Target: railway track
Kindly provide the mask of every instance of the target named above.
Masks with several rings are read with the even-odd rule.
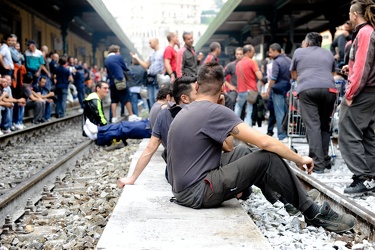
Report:
[[[316,189],[322,193],[317,201],[321,203],[325,200],[329,202],[334,209],[339,212],[343,212],[351,214],[357,218],[357,224],[353,230],[357,239],[359,240],[363,239],[367,239],[372,242],[375,241],[374,228],[375,230],[375,213],[367,209],[361,205],[356,202],[352,197],[344,195],[335,190],[335,189],[320,181],[316,178],[308,175],[296,167],[294,165],[292,168],[297,176],[300,180],[307,190]]]
[[[0,163],[1,168],[0,211],[0,228],[6,224],[5,219],[11,217],[15,220],[21,216],[25,211],[27,201],[35,203],[42,197],[43,192],[47,191],[55,181],[56,177],[64,173],[69,166],[74,166],[77,160],[83,157],[83,155],[88,153],[91,143],[73,131],[78,131],[81,119],[81,115],[74,115],[37,126],[15,132],[1,137],[0,141],[3,152]],[[13,229],[5,227],[5,231]]]

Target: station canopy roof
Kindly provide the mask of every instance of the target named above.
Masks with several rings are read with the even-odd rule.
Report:
[[[308,32],[314,31],[319,32],[330,30],[333,34],[335,29],[347,20],[351,0],[228,0],[204,34],[196,44],[197,50],[208,46],[211,42],[216,41],[225,45],[233,45],[251,42],[260,34],[264,34],[271,42],[278,42],[284,37],[292,38],[295,42],[300,42]],[[24,0],[15,0],[14,4],[18,3],[37,13],[41,13],[45,18],[59,24],[65,17],[69,22],[69,28],[78,31],[89,40],[94,36],[101,37],[108,43],[122,42],[130,51],[136,51],[131,42],[108,11],[102,1],[96,0],[39,0],[35,2]]]

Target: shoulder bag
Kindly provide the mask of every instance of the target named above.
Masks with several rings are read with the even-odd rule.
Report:
[[[255,104],[257,102],[258,92],[254,90],[247,90],[247,94],[246,98],[247,102],[249,102],[251,104]],[[243,82],[246,84],[245,81],[243,73],[243,70],[241,66],[240,70],[241,68],[241,74]]]

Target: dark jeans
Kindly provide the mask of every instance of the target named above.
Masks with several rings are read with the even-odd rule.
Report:
[[[83,110],[84,106],[85,92],[85,85],[83,84],[79,85],[75,85],[75,86],[77,90],[77,95],[80,105]]]
[[[231,99],[233,103],[233,107],[234,105],[235,106],[238,93],[237,95],[237,91],[231,90],[233,91],[230,91],[227,93],[228,95]],[[234,107],[233,108],[234,111]]]
[[[202,207],[216,207],[224,201],[236,197],[234,196],[252,185],[261,186],[266,186],[278,193],[294,206],[303,212],[313,204],[313,200],[309,197],[299,181],[288,165],[276,154],[264,150],[260,150],[242,157],[224,166],[209,172],[204,180],[205,184]]]
[[[122,140],[125,142],[126,139],[136,139],[151,138],[151,128],[150,124],[148,120],[143,120],[138,122],[133,122],[123,121],[119,123],[110,124],[103,126],[98,126],[97,141],[97,145],[108,145],[113,139]]]
[[[331,92],[326,88],[316,88],[312,89],[309,89],[299,93],[299,101],[302,120],[305,127],[309,145],[309,155],[314,161],[314,169],[319,170],[324,170],[326,166],[326,163],[324,159],[328,157],[329,144],[330,140],[330,125],[331,117],[333,114],[334,105],[336,100],[336,94]]]
[[[56,88],[55,93],[57,97],[56,103],[56,107],[55,110],[56,116],[61,118],[65,116],[66,106],[66,102],[68,93],[68,89],[66,89]]]
[[[351,106],[347,106],[345,99],[342,100],[339,116],[339,144],[341,153],[344,160],[350,171],[357,177],[375,177],[375,136],[374,132],[375,116],[375,93],[366,93],[362,92],[353,99]]]

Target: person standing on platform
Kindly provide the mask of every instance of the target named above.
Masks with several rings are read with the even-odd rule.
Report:
[[[344,189],[344,193],[353,194],[366,192],[375,190],[375,135],[374,131],[375,115],[375,60],[375,30],[375,21],[374,17],[375,9],[375,3],[370,0],[358,0],[352,2],[350,7],[349,16],[350,20],[354,27],[353,40],[349,57],[349,65],[342,67],[344,71],[349,70],[348,83],[345,95],[340,105],[339,122],[339,144],[341,153],[344,160],[349,169],[353,174],[353,181],[349,186]]]
[[[69,69],[65,66],[67,61],[65,57],[61,57],[60,59],[59,57],[59,65],[55,70],[56,79],[56,83],[55,92],[57,100],[56,101],[56,109],[55,107],[56,118],[63,118],[65,115],[66,108],[66,104],[68,93],[68,87],[70,82],[73,82],[73,78],[71,73]]]
[[[147,79],[147,86],[149,105],[150,110],[156,100],[157,93],[159,89],[158,82],[157,84],[156,78],[158,74],[162,74],[164,71],[164,50],[160,48],[158,38],[151,38],[149,42],[150,48],[154,50],[149,59],[145,62],[136,55],[132,53],[130,53],[133,58],[146,70],[148,70]]]
[[[115,81],[121,81],[125,79],[124,71],[128,71],[130,75],[132,72],[127,67],[123,58],[120,54],[120,47],[117,45],[111,45],[109,48],[109,53],[105,61],[105,65],[107,69],[109,80],[110,85],[111,104],[110,117],[110,121],[113,123],[117,122],[119,119],[116,115],[117,103],[124,104],[129,114],[128,121],[139,121],[142,119],[134,114],[133,114],[131,106],[130,99],[129,89],[127,86],[125,89],[119,90],[116,88]]]
[[[305,44],[306,48],[299,48],[294,53],[290,70],[293,79],[298,81],[298,85],[296,91],[299,98],[299,105],[303,122],[305,128],[309,146],[309,155],[314,161],[314,167],[313,172],[318,173],[324,173],[324,169],[331,169],[331,159],[328,154],[330,139],[330,118],[333,112],[337,93],[335,86],[333,75],[335,71],[335,60],[331,53],[325,49],[321,48],[322,36],[316,32],[309,32],[305,38]]]
[[[177,45],[178,49],[180,49],[180,42],[176,33],[170,32],[169,32],[167,36],[168,43],[169,43],[165,50],[164,51],[164,65],[166,72],[171,78],[171,83],[175,82],[176,76],[176,68],[177,52],[174,47]]]
[[[183,75],[197,75],[197,68],[198,64],[197,60],[197,56],[193,46],[194,41],[193,36],[193,34],[189,32],[184,32],[183,35],[184,46],[178,51],[177,56],[177,64],[176,69],[177,77],[181,77]]]
[[[253,108],[253,104],[246,101],[247,94],[249,90],[253,90],[258,91],[257,80],[262,79],[262,73],[259,68],[256,62],[252,59],[255,53],[255,48],[251,45],[245,45],[243,48],[244,57],[238,62],[236,66],[237,82],[237,87],[238,95],[236,103],[234,112],[236,113],[238,117],[241,117],[242,110],[245,103],[246,103],[246,110],[245,123],[252,127],[252,119],[251,119]]]
[[[278,135],[278,139],[284,142],[288,140],[286,134],[282,130],[282,125],[283,119],[287,111],[286,98],[286,93],[290,90],[291,86],[291,77],[290,73],[291,59],[281,52],[281,46],[276,43],[270,45],[269,50],[269,56],[273,59],[272,68],[272,74],[271,79],[269,82],[268,89],[266,95],[270,96],[272,89],[272,98],[276,119]]]
[[[243,58],[243,49],[242,47],[238,47],[235,51],[235,56],[236,60],[227,64],[225,68],[224,67],[225,72],[225,76],[231,75],[230,76],[230,82],[226,81],[225,80],[225,85],[228,89],[227,94],[228,92],[228,95],[231,99],[235,106],[238,93],[237,95],[237,79],[236,66],[239,61]]]

